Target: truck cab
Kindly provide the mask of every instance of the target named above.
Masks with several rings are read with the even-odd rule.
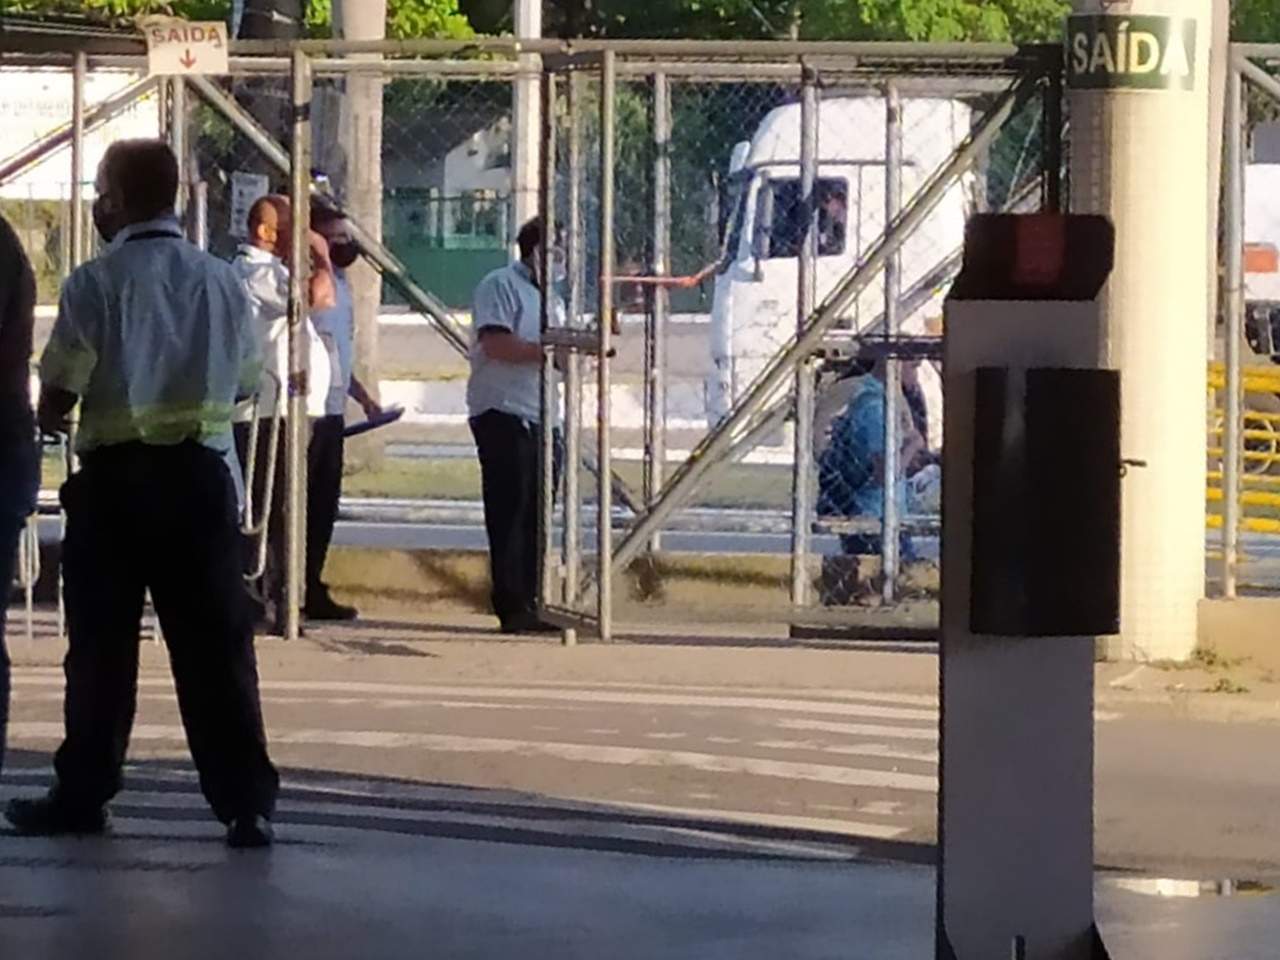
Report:
[[[767,113],[751,140],[736,145],[729,173],[733,196],[725,231],[724,255],[715,279],[711,316],[711,367],[706,384],[708,419],[714,426],[747,389],[771,358],[792,339],[797,329],[799,253],[805,226],[800,167],[801,106],[793,102]],[[869,251],[884,232],[886,220],[886,106],[879,96],[824,97],[819,106],[816,199],[818,224],[817,298],[820,303]],[[955,184],[902,249],[902,333],[940,333],[943,297],[962,248],[974,179]],[[967,136],[972,123],[971,108],[959,100],[915,98],[903,100],[903,196],[904,204]],[[853,332],[882,330],[884,306],[883,278],[878,276],[840,319],[839,328]],[[922,371],[922,383],[935,424],[929,435],[941,439],[940,379],[932,369]]]

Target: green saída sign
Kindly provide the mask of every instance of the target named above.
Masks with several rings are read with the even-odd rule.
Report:
[[[1067,52],[1068,87],[1078,89],[1190,90],[1196,85],[1197,23],[1194,19],[1153,16],[1079,15],[1068,19]]]

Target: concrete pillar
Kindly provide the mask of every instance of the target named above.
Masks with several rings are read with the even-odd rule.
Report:
[[[339,128],[341,152],[345,161],[345,182],[339,186],[350,214],[378,239],[382,240],[383,196],[382,153],[383,131],[383,79],[377,75],[348,75]],[[378,317],[381,307],[381,278],[377,271],[363,259],[348,270],[355,310],[355,373],[368,390],[377,395],[379,359]],[[387,0],[340,0],[334,3],[334,34],[346,40],[380,40],[385,38]],[[376,431],[350,444],[352,462],[359,466],[376,466],[382,458],[384,439]],[[379,61],[382,57],[376,54],[358,54],[358,58]]]
[[[539,155],[541,116],[539,89],[540,56],[522,54],[519,58],[519,74],[514,86],[512,136],[512,184],[514,221],[511,239],[522,224],[539,214],[538,187],[540,177]],[[536,39],[542,36],[542,0],[515,0],[514,21],[516,39]]]
[[[1186,659],[1196,644],[1198,603],[1204,592],[1207,320],[1212,300],[1206,268],[1215,240],[1209,214],[1218,186],[1211,182],[1210,53],[1221,20],[1214,15],[1215,0],[1075,0],[1067,38],[1072,212],[1105,214],[1117,229],[1116,266],[1103,299],[1106,335],[1103,362],[1122,371],[1122,456],[1147,464],[1130,470],[1123,487],[1121,655],[1143,659]]]

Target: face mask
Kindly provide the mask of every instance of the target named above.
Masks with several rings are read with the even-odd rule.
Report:
[[[351,241],[332,243],[329,249],[331,262],[338,268],[345,269],[351,266],[358,259],[360,251],[358,244]]]
[[[96,229],[105,242],[110,243],[120,230],[119,218],[104,195],[99,195],[92,205],[92,217]]]

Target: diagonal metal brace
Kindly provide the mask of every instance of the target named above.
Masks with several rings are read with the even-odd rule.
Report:
[[[73,135],[72,123],[67,123],[57,128],[0,162],[0,185],[19,177],[51,154],[72,141]],[[146,77],[133,83],[102,101],[84,114],[84,126],[87,133],[109,121],[136,101],[144,97],[157,87],[159,79],[155,77]]]

